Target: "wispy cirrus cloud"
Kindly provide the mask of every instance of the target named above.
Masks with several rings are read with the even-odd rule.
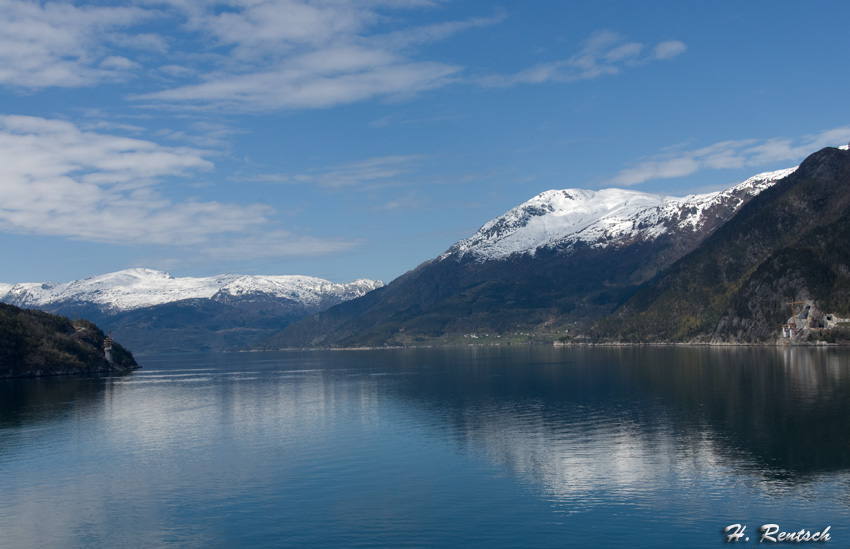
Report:
[[[471,29],[496,25],[508,18],[504,13],[420,26],[406,26],[383,32],[393,10],[432,7],[431,3],[409,2],[339,2],[316,4],[295,0],[260,0],[248,5],[234,5],[224,14],[196,8],[186,10],[187,27],[206,36],[223,50],[215,70],[197,71],[198,81],[135,96],[135,100],[161,105],[250,111],[320,109],[377,98],[407,97],[453,84],[504,86],[550,82],[570,82],[617,74],[625,68],[678,57],[688,48],[680,41],[661,42],[651,47],[639,42],[630,42],[616,32],[604,31],[593,34],[577,53],[566,59],[536,65],[511,75],[470,76],[470,68],[454,63],[424,59],[417,47],[441,41]],[[172,74],[190,74],[190,67],[170,64],[161,68]]]
[[[256,234],[244,234],[225,239],[215,239],[203,246],[191,248],[190,253],[199,258],[217,262],[226,261],[230,262],[266,259],[279,259],[289,257],[313,257],[330,255],[356,248],[364,243],[364,239],[343,237],[327,238],[295,233],[291,231],[279,229]]]
[[[141,33],[133,36],[127,30],[158,15],[156,11],[139,7],[77,6],[70,3],[53,2],[47,3],[18,0],[0,0],[0,84],[21,88],[68,87],[90,86],[99,82],[126,79],[140,68],[139,64],[113,51],[113,46],[163,50],[166,41],[157,35]]]
[[[379,50],[369,50],[347,47],[334,50],[326,50],[303,55],[275,69],[246,74],[219,72],[209,74],[204,82],[137,96],[134,98],[161,104],[178,104],[249,111],[315,109],[347,104],[383,96],[405,96],[444,86],[460,68],[438,63],[408,61]]]
[[[402,177],[407,175],[418,167],[425,157],[418,155],[394,155],[392,156],[378,157],[331,167],[313,170],[296,174],[259,174],[246,179],[253,181],[260,181],[273,183],[314,185],[332,189],[347,188],[356,188],[360,190],[399,185]]]
[[[418,58],[415,46],[445,39],[464,30],[499,23],[500,17],[472,19],[419,27],[405,27],[388,32],[377,31],[378,27],[389,20],[385,10],[422,8],[431,4],[418,2],[356,2],[310,3],[299,0],[267,0],[246,4],[234,4],[224,13],[182,3],[188,28],[206,36],[223,51],[214,70],[198,71],[199,81],[139,95],[134,99],[160,104],[224,108],[231,110],[286,110],[323,108],[381,97],[408,96],[447,85],[462,71],[462,66]],[[170,74],[189,74],[189,68],[171,64],[162,68]]]
[[[548,82],[571,82],[595,79],[602,76],[611,76],[619,74],[626,67],[644,65],[654,61],[673,59],[686,51],[686,45],[679,41],[668,41],[659,43],[650,49],[642,42],[629,41],[618,33],[610,31],[599,31],[590,36],[579,51],[568,58],[539,64],[510,75],[495,75],[482,77],[479,81],[482,85],[504,87],[522,84],[538,84]]]
[[[429,25],[396,31],[374,37],[374,41],[395,50],[425,44],[438,42],[470,29],[487,27],[499,24],[506,19],[506,15],[502,12],[488,17],[476,17],[458,21],[450,21]]]
[[[263,255],[314,255],[349,248],[357,243],[347,240],[325,240],[291,233],[280,228],[273,222],[274,209],[262,204],[243,205],[193,199],[173,201],[161,192],[163,182],[175,177],[191,178],[214,168],[203,150],[162,146],[154,142],[86,131],[69,122],[24,116],[0,116],[0,226],[0,230],[21,234],[57,236],[86,241],[122,245],[149,245],[172,246],[203,250],[206,255],[218,251],[244,255],[251,249]]]
[[[382,96],[408,95],[445,85],[448,77],[461,70],[456,65],[416,58],[412,46],[446,38],[470,27],[496,23],[498,19],[479,18],[420,27],[404,27],[388,33],[376,32],[376,27],[393,19],[387,13],[434,7],[434,2],[346,1],[318,3],[301,0],[284,0],[187,2],[176,0],[122,7],[25,0],[0,0],[0,84],[17,88],[80,87],[127,79],[151,68],[173,85],[157,92],[138,93],[137,97],[153,102],[196,107],[203,105],[226,106],[233,110],[258,110],[320,108]],[[137,27],[153,19],[164,23],[162,33],[143,32]]]
[[[608,31],[595,33],[570,58],[532,66],[511,75],[470,76],[476,70],[447,60],[429,58],[423,47],[468,31],[497,25],[507,19],[505,12],[423,25],[410,24],[403,15],[407,11],[432,10],[439,2],[393,0],[314,2],[303,0],[211,0],[204,2],[168,0],[121,7],[26,0],[0,0],[0,85],[26,89],[91,86],[146,74],[152,76],[129,97],[138,104],[192,110],[263,111],[320,109],[380,98],[405,98],[453,84],[496,86],[584,80],[619,73],[623,68],[676,57],[687,49],[682,42],[670,41],[649,46]],[[144,23],[156,20],[161,32],[152,32]]]
[[[667,41],[659,43],[653,48],[651,58],[658,60],[663,60],[672,59],[680,55],[686,51],[687,47],[682,41]]]
[[[750,139],[719,142],[708,146],[690,150],[673,149],[662,153],[619,172],[606,183],[616,186],[630,186],[653,180],[684,177],[702,170],[735,169],[764,166],[779,162],[798,162],[807,155],[824,147],[842,145],[850,141],[850,125],[824,131],[817,134],[803,136],[799,139],[777,138],[765,140]]]

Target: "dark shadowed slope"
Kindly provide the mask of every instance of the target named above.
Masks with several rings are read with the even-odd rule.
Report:
[[[793,169],[755,177],[724,192],[693,196],[680,199],[616,189],[547,191],[484,225],[474,236],[456,244],[440,257],[426,262],[378,290],[289,326],[262,345],[267,348],[445,344],[489,334],[490,339],[523,341],[530,337],[554,339],[565,332],[586,328],[592,321],[612,312],[641,285],[688,252],[734,215],[742,205]]]
[[[96,326],[85,320],[71,321],[64,317],[33,310],[28,310],[5,304],[0,304],[0,378],[119,371],[129,371],[138,367],[131,353],[117,343],[111,343],[111,362],[107,360],[104,351],[105,334]]]
[[[601,321],[591,335],[598,340],[616,341],[748,343],[777,341],[792,312],[791,302],[795,301],[798,328],[796,340],[848,340],[846,317],[850,317],[850,152],[829,147],[808,157],[795,173],[759,195],[697,249],[674,264],[654,281],[635,295],[610,318]]]

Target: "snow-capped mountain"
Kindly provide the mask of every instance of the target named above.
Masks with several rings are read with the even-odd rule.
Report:
[[[692,343],[755,343],[844,342],[850,340],[850,333],[839,328],[838,318],[846,318],[850,312],[847,289],[850,285],[848,236],[850,232],[850,155],[845,148],[828,147],[808,156],[794,173],[753,199],[717,231],[703,241],[695,253],[683,256],[673,267],[661,273],[619,306],[615,315],[598,324],[586,335],[598,341],[687,342]],[[792,297],[796,301],[805,300],[805,306],[793,308],[788,304]],[[782,329],[783,324],[793,326],[794,330]]]
[[[381,290],[297,322],[266,341],[266,347],[407,345],[435,341],[455,341],[459,334],[499,334],[512,337],[526,333],[562,333],[590,326],[594,320],[609,314],[657,274],[696,249],[753,199],[795,172],[796,167],[757,175],[724,191],[686,196],[681,198],[620,189],[591,190],[571,189],[546,191],[483,225],[474,235],[451,246],[446,252],[396,279]]]
[[[0,286],[0,301],[22,307],[41,308],[64,302],[90,303],[99,307],[102,311],[115,313],[166,304],[188,299],[212,299],[218,301],[233,301],[240,298],[250,299],[260,296],[297,302],[307,307],[316,306],[329,300],[339,302],[354,298],[383,285],[381,281],[359,280],[346,284],[339,284],[313,277],[289,275],[275,276],[259,276],[228,274],[200,278],[186,277],[173,277],[168,273],[151,269],[135,268],[63,283],[24,283]]]
[[[312,306],[319,307],[328,301],[341,302],[359,297],[374,289],[383,286],[383,282],[365,279],[359,279],[347,284],[340,284],[313,277],[292,275],[274,276],[260,276],[244,275],[228,281],[210,298],[216,301],[229,302],[236,300],[246,300],[262,296],[267,296],[299,302],[308,307]]]
[[[672,231],[699,233],[718,220],[718,215],[725,217],[775,182],[793,173],[796,167],[757,175],[725,191],[694,195],[681,198],[621,189],[587,190],[580,189],[552,190],[544,192],[487,223],[474,235],[457,243],[441,256],[441,260],[452,256],[459,259],[470,254],[477,261],[501,259],[516,253],[534,254],[540,248],[566,249],[579,242],[597,248],[621,245],[638,241],[650,241]]]
[[[28,308],[34,308],[67,316],[79,315],[111,331],[117,339],[134,352],[150,352],[246,348],[299,319],[360,296],[384,285],[380,281],[358,280],[344,285],[309,276],[257,276],[230,274],[199,278],[175,277],[161,271],[137,268],[61,283],[0,284],[0,301]]]

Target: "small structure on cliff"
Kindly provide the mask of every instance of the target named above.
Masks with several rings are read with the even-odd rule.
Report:
[[[113,340],[111,336],[111,329],[109,333],[104,340],[103,346],[104,350],[104,355],[109,364],[113,364],[113,358],[112,354]]]
[[[840,317],[834,313],[825,313],[819,310],[813,300],[791,301],[792,315],[781,329],[781,339],[785,344],[794,341],[798,342],[815,341],[837,342],[846,340],[846,331],[850,326],[850,319]]]

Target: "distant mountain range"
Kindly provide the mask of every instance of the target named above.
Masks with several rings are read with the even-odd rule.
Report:
[[[35,283],[5,284],[0,287],[0,301],[21,307],[34,308],[71,317],[84,317],[112,330],[116,338],[135,351],[222,349],[243,347],[269,336],[293,321],[362,295],[384,284],[380,281],[359,280],[346,284],[337,284],[318,278],[303,276],[271,276],[225,275],[201,278],[176,278],[164,272],[148,269],[131,269],[63,283]]]
[[[407,345],[496,342],[525,342],[531,339],[557,339],[566,334],[584,333],[599,319],[611,313],[658,273],[697,248],[750,201],[796,171],[792,168],[758,175],[724,191],[677,198],[618,189],[595,191],[576,189],[546,191],[484,225],[475,235],[459,242],[438,257],[423,264],[376,291],[291,325],[265,343],[266,348]]]
[[[0,301],[90,319],[111,330],[133,351],[197,350],[201,349],[339,347],[548,342],[654,342],[737,343],[850,341],[850,152],[845,147],[824,149],[810,156],[799,167],[760,174],[726,190],[678,198],[619,189],[546,191],[485,224],[478,232],[388,284],[363,279],[344,285],[308,277],[224,275],[206,278],[174,278],[160,271],[134,269],[62,284],[35,283],[0,286]]]

